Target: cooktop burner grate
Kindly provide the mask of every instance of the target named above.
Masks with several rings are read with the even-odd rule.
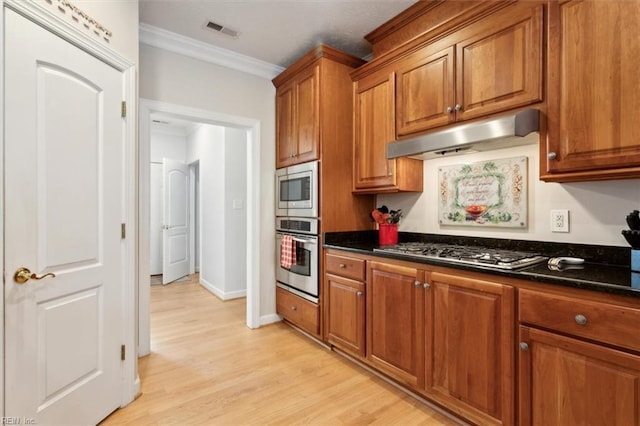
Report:
[[[494,249],[477,246],[465,246],[436,243],[401,243],[397,245],[383,246],[373,251],[392,253],[414,257],[432,259],[436,259],[448,262],[468,264],[479,266],[499,269],[512,270],[522,268],[546,261],[547,257],[542,256],[538,253],[534,253],[501,249]]]

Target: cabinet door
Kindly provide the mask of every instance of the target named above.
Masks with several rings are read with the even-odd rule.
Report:
[[[296,79],[296,119],[295,160],[294,164],[301,163],[318,159],[320,130],[319,129],[319,96],[320,74],[320,65],[315,65],[301,74]]]
[[[455,89],[454,84],[455,69],[454,64],[454,48],[450,47],[434,53],[428,48],[410,56],[403,61],[397,72],[397,100],[396,113],[397,135],[401,136],[448,124],[454,120]]]
[[[549,426],[558,425],[640,425],[640,357],[635,355],[532,328],[521,326],[520,331],[521,348],[519,358],[519,424],[524,426],[533,425]]]
[[[512,287],[480,280],[433,272],[429,280],[430,287],[427,292],[426,321],[428,325],[426,343],[426,389],[430,396],[448,406],[455,407],[481,424],[499,423],[504,424],[514,424],[514,331],[514,293]]]
[[[326,283],[325,288],[328,292],[327,327],[327,339],[329,343],[348,351],[358,356],[364,357],[365,353],[364,339],[365,333],[365,287],[364,283],[326,273]]]
[[[570,180],[597,180],[602,175],[625,177],[640,177],[640,80],[637,75],[640,57],[640,1],[616,1],[610,2],[588,1],[552,1],[548,3],[549,19],[548,53],[549,65],[548,144],[542,146],[541,159],[541,172],[543,180],[555,180],[548,173],[556,173],[595,170],[592,174],[587,173]],[[625,170],[615,169],[635,167],[635,174],[625,176]]]
[[[386,151],[387,144],[395,140],[395,99],[394,92],[395,74],[375,74],[355,83],[354,104],[354,121],[355,125],[354,144],[354,189],[367,189],[396,185],[395,170],[395,160],[387,160]]]
[[[295,85],[291,82],[278,88],[276,94],[276,168],[280,168],[293,164],[294,158],[293,156],[296,150],[296,144],[295,140],[296,134]]]
[[[464,31],[475,34],[456,45],[457,89],[456,101],[460,108],[456,114],[458,120],[465,120],[541,101],[542,97],[542,37],[543,31],[542,4],[532,8],[530,2],[521,2],[492,15],[487,19],[469,27]]]
[[[372,365],[392,377],[414,388],[422,387],[424,382],[424,335],[423,290],[418,278],[418,269],[371,261],[367,263],[367,333],[366,338],[367,358]]]

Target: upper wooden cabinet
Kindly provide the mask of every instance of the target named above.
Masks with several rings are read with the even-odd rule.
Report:
[[[320,64],[316,63],[296,76],[290,81],[276,89],[276,142],[277,168],[319,159],[319,82]]]
[[[354,192],[365,193],[393,192],[402,191],[422,191],[423,178],[422,171],[422,162],[418,160],[405,158],[397,159],[386,159],[387,143],[392,143],[395,139],[395,73],[383,71],[354,82],[354,130],[353,153],[353,180]]]
[[[351,121],[350,115],[351,109],[349,104],[342,106],[351,93],[345,84],[353,68],[362,65],[364,61],[324,45],[320,45],[295,63],[273,80],[276,90],[276,168],[320,159],[322,150],[324,129],[328,127],[328,134],[333,136],[333,128],[340,127],[343,121],[350,125]],[[346,119],[333,121],[334,111],[340,111],[348,115]],[[334,143],[329,141],[329,146]]]
[[[398,137],[421,132],[457,121],[467,120],[542,101],[543,6],[523,2],[500,10],[488,18],[467,26],[448,37],[426,45],[400,61],[397,70],[397,93],[396,116]]]
[[[548,6],[549,15],[548,38],[548,140],[541,143],[541,180],[562,182],[640,177],[640,80],[637,75],[640,58],[640,1],[549,1]]]

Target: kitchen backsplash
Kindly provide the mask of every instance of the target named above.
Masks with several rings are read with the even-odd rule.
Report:
[[[424,161],[424,191],[420,193],[403,193],[378,195],[376,205],[386,205],[394,209],[402,209],[405,216],[400,224],[399,231],[471,236],[491,238],[512,238],[522,240],[569,242],[600,245],[628,246],[620,232],[627,227],[625,218],[629,211],[640,208],[640,180],[626,180],[580,183],[546,183],[539,180],[539,163],[538,144],[511,148],[452,156]],[[438,202],[439,198],[438,167],[524,156],[528,157],[528,226],[524,229],[510,229],[494,227],[481,228],[438,224]],[[551,210],[569,210],[569,233],[551,232]]]

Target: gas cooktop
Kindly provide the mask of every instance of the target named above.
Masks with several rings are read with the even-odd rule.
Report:
[[[465,246],[434,243],[412,242],[414,243],[401,243],[396,245],[384,246],[374,249],[374,251],[392,253],[405,256],[429,259],[435,259],[447,262],[467,264],[489,268],[508,270],[513,270],[522,268],[546,261],[548,258],[536,253],[525,252],[500,249],[494,249],[476,246]]]

